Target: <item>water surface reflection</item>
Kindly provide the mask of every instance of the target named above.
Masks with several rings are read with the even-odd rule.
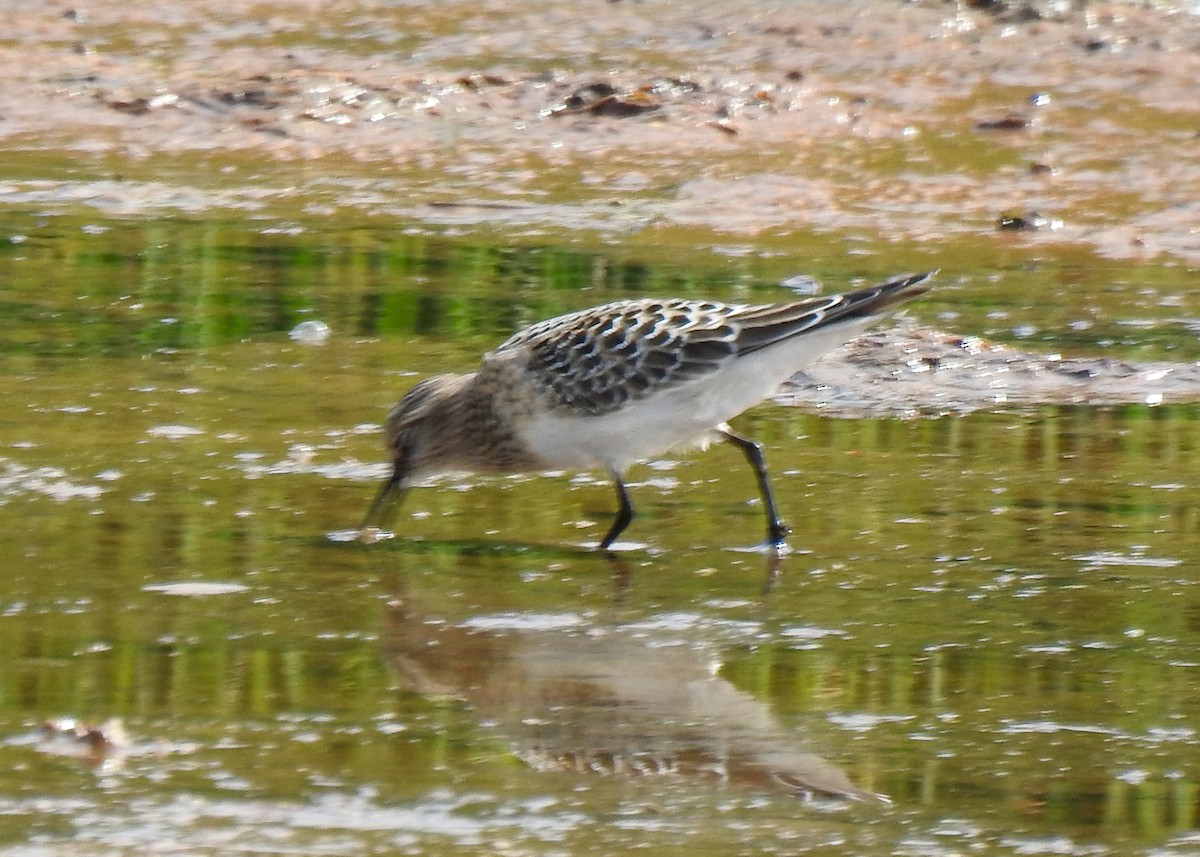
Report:
[[[596,624],[575,613],[476,615],[459,625],[422,613],[409,594],[391,598],[383,641],[385,658],[409,687],[426,697],[464,699],[476,715],[511,742],[517,756],[536,770],[636,775],[690,774],[763,786],[773,783],[789,792],[858,799],[881,797],[852,784],[842,769],[803,749],[796,733],[777,724],[766,702],[733,687],[718,674],[719,654],[704,637],[700,616],[673,617],[679,636],[664,636],[661,619],[625,625]]]
[[[763,557],[729,549],[760,527],[753,482],[733,450],[662,461],[633,472],[648,549],[629,553],[622,587],[604,559],[587,550],[611,515],[611,487],[590,477],[444,480],[410,496],[395,540],[366,549],[324,538],[359,521],[384,466],[375,424],[416,375],[468,368],[497,336],[542,315],[633,291],[741,297],[765,288],[754,267],[705,273],[620,264],[586,253],[484,249],[363,229],[313,240],[175,222],[109,227],[108,238],[21,226],[29,241],[0,248],[7,311],[0,320],[0,486],[0,768],[0,849],[124,853],[178,836],[212,849],[236,840],[265,853],[495,853],[501,839],[516,853],[610,854],[640,846],[664,853],[1060,853],[1183,854],[1194,850],[1199,790],[1200,491],[1192,463],[1200,443],[1200,409],[1192,406],[1046,407],[919,419],[852,419],[768,406],[746,415],[737,428],[766,442],[782,513],[797,535],[765,594]],[[27,738],[46,716],[122,717],[135,745],[169,750],[131,755],[119,772],[97,774],[42,752]],[[885,793],[895,802],[795,801],[771,775],[828,793]],[[320,348],[289,341],[286,330],[315,317],[334,331]]]

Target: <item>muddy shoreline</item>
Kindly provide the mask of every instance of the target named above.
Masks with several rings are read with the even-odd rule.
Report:
[[[1006,240],[1021,254],[1071,244],[1099,257],[1200,265],[1200,114],[1194,90],[1200,75],[1200,17],[1166,5],[1088,3],[1056,16],[941,2],[770,5],[752,0],[716,3],[611,2],[552,7],[523,0],[391,7],[368,0],[313,5],[295,0],[271,5],[184,0],[162,5],[49,6],[32,13],[8,0],[11,25],[0,48],[0,137],[4,144],[0,204],[25,209],[93,208],[111,216],[140,217],[172,212],[292,210],[318,217],[353,211],[447,228],[588,230],[617,235],[650,229],[680,228],[751,240],[806,229],[894,242]],[[909,372],[896,408],[925,395],[953,410],[1002,401],[1175,401],[1200,399],[1194,365],[1132,366],[1098,360],[1087,367],[1014,351],[943,349],[946,336],[911,330],[843,353],[811,376],[828,389],[849,389],[839,374],[854,366],[937,351]]]
[[[1154,406],[1200,402],[1200,364],[1163,361],[1130,361],[1107,358],[1066,358],[1056,353],[1038,353],[910,324],[903,324],[883,330],[870,332],[825,357],[792,379],[774,399],[778,403],[815,409],[836,416],[926,416],[1041,404],[1140,405]]]
[[[151,8],[112,3],[15,13],[0,55],[0,71],[11,84],[0,93],[0,134],[11,154],[35,162],[50,151],[73,163],[69,178],[0,178],[0,202],[90,204],[128,214],[176,206],[252,206],[267,196],[410,217],[436,224],[555,222],[578,228],[623,229],[664,221],[750,235],[787,228],[868,230],[898,241],[965,233],[993,234],[1004,217],[1023,243],[1080,243],[1110,258],[1149,258],[1161,253],[1191,264],[1200,261],[1200,203],[1184,189],[1200,186],[1200,112],[1194,97],[1200,70],[1200,17],[1165,7],[1095,3],[1056,19],[1027,19],[948,3],[857,2],[779,8],[751,0],[720,4],[596,3],[584,10],[512,0],[393,9],[363,0],[314,7],[298,0],[272,5],[183,0]]]

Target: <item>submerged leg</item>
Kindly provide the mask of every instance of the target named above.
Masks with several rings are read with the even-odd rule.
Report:
[[[385,529],[395,515],[396,501],[406,488],[403,484],[406,474],[398,463],[392,474],[384,483],[376,495],[359,529],[364,530],[370,527]]]
[[[633,518],[633,508],[631,504],[621,475],[613,470],[612,475],[619,503],[619,509],[608,532],[599,545],[600,549],[607,551],[620,534],[624,531]]]
[[[720,434],[726,440],[741,449],[748,461],[754,469],[767,520],[767,543],[776,546],[782,545],[790,530],[779,520],[761,446],[755,441],[738,435],[727,429],[721,429]]]

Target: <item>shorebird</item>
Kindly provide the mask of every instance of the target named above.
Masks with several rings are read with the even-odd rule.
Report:
[[[367,539],[385,525],[383,513],[416,479],[440,473],[604,469],[614,481],[619,507],[614,520],[598,546],[607,552],[634,517],[623,474],[630,465],[675,450],[723,440],[740,449],[755,472],[767,524],[766,545],[779,548],[790,531],[780,522],[760,444],[733,432],[726,422],[775,392],[785,380],[826,352],[849,340],[880,320],[885,309],[927,291],[932,272],[896,277],[868,289],[777,304],[739,305],[688,299],[635,299],[612,302],[539,322],[517,333],[484,356],[476,372],[432,376],[415,385],[390,412],[383,427],[394,470],[378,492],[359,531]]]

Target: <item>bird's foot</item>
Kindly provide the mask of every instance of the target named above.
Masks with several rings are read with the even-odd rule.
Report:
[[[767,532],[765,544],[769,547],[781,548],[786,546],[786,538],[792,532],[791,528],[778,521],[774,521],[770,525]]]

